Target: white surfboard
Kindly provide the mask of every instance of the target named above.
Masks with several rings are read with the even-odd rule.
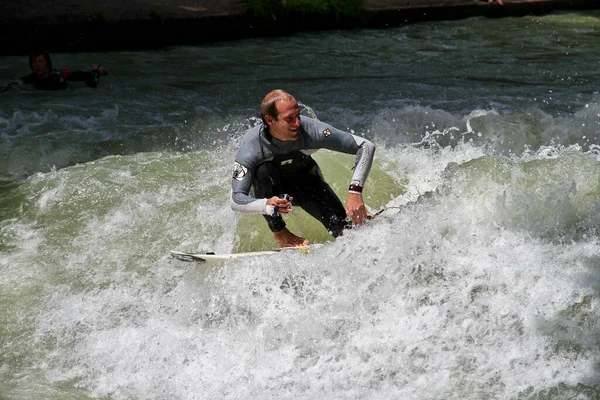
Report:
[[[216,254],[212,252],[201,253],[189,252],[184,252],[171,249],[170,254],[172,257],[181,261],[194,261],[209,264],[215,264],[222,263],[228,260],[239,258],[241,258],[276,254],[285,251],[297,251],[303,253],[308,253],[313,249],[317,247],[317,245],[309,245],[311,246],[295,247],[289,247],[263,251],[247,252],[224,254]]]

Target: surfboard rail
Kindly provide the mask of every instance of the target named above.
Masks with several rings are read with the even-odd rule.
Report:
[[[313,249],[317,247],[317,245],[309,245],[311,246],[287,247],[268,250],[236,253],[222,254],[217,254],[213,252],[186,252],[175,250],[171,250],[170,253],[171,257],[180,261],[191,262],[196,262],[214,264],[226,261],[232,259],[276,254],[285,251],[295,250],[304,253],[308,253]]]

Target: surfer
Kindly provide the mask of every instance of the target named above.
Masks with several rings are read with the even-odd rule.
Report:
[[[368,215],[362,196],[362,191],[373,161],[375,146],[371,141],[338,129],[327,124],[301,115],[298,103],[292,95],[282,90],[274,90],[267,94],[261,104],[262,123],[248,130],[243,139],[236,155],[232,183],[231,208],[242,213],[258,213],[263,214],[279,248],[308,245],[308,240],[295,235],[288,230],[281,214],[292,213],[292,201],[322,223],[334,237],[338,237],[349,223],[363,224]],[[310,155],[322,148],[357,156],[345,206],[324,179],[319,167]]]
[[[54,70],[49,53],[45,51],[37,51],[29,54],[29,65],[32,72],[28,75],[24,76],[20,78],[21,83],[32,85],[37,89],[46,90],[58,90],[67,88],[68,82],[75,81],[85,82],[88,87],[96,88],[100,77],[108,74],[108,70],[100,65],[92,63],[90,71],[71,71],[67,69]],[[4,87],[7,89],[14,84]]]

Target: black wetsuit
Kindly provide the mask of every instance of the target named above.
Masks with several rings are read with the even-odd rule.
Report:
[[[334,237],[340,236],[343,230],[347,225],[345,208],[333,190],[323,179],[319,168],[314,159],[299,152],[276,157],[272,161],[263,163],[256,170],[253,186],[253,195],[258,198],[268,198],[286,193],[293,198],[293,203],[321,222]],[[281,216],[264,215],[271,231],[276,232],[280,231],[285,227],[285,223]],[[280,165],[284,158],[287,160],[305,158],[302,167],[291,171]]]
[[[33,85],[36,89],[47,90],[57,90],[66,89],[69,81],[78,81],[85,82],[88,87],[96,88],[97,86],[100,74],[97,70],[87,71],[72,71],[65,69],[60,70],[51,70],[47,79],[41,79],[33,72],[30,74],[21,78],[24,83]]]

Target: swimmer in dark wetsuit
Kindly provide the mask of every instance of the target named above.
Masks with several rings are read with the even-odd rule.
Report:
[[[297,101],[287,91],[275,90],[266,95],[261,105],[262,123],[249,130],[245,135],[236,156],[233,176],[231,205],[233,210],[243,213],[258,213],[263,214],[279,247],[308,245],[308,240],[290,233],[280,214],[292,213],[292,201],[322,223],[334,237],[340,236],[350,220],[356,224],[364,223],[368,215],[362,197],[362,189],[371,168],[375,147],[371,141],[340,130],[322,122],[301,116]],[[321,148],[356,155],[356,162],[345,207],[323,178],[319,167],[311,155]],[[279,198],[279,194],[290,194],[290,199]]]
[[[108,70],[96,64],[92,64],[92,71],[70,71],[66,69],[52,70],[52,62],[48,53],[44,51],[42,52],[34,52],[29,57],[29,63],[32,73],[20,79],[25,84],[32,84],[36,89],[47,90],[55,90],[66,89],[69,81],[78,81],[85,82],[88,87],[96,88],[100,77],[108,74]]]

